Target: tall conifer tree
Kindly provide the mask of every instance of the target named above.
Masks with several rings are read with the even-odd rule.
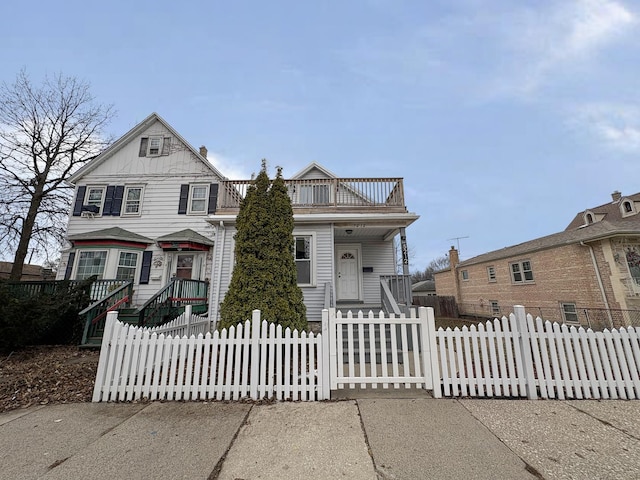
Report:
[[[307,329],[306,312],[302,292],[297,284],[297,275],[293,252],[293,212],[287,190],[279,168],[275,181],[271,184],[266,168],[266,162],[263,161],[261,171],[247,190],[247,194],[241,203],[236,222],[235,264],[229,288],[221,305],[219,328],[225,328],[250,319],[252,310],[259,309],[262,313],[262,318],[293,329],[303,330]]]

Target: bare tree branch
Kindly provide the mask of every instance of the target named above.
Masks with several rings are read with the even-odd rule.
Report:
[[[45,79],[40,86],[33,85],[24,69],[17,76],[13,84],[3,83],[0,87],[0,255],[14,254],[14,265],[10,278],[19,280],[28,251],[35,249],[41,258],[56,258],[60,242],[64,237],[67,215],[70,207],[72,188],[66,182],[69,176],[109,145],[112,140],[104,136],[104,129],[115,114],[113,106],[96,103],[86,82],[60,74]]]

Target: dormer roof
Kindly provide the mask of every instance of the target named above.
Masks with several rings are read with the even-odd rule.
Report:
[[[571,230],[579,228],[584,228],[587,224],[586,219],[590,213],[595,224],[601,221],[616,222],[624,218],[628,218],[639,211],[636,207],[636,203],[640,205],[640,193],[626,196],[623,196],[617,191],[612,194],[612,201],[608,203],[579,212],[570,223],[565,230]],[[625,212],[625,202],[628,202],[632,208],[632,212]]]

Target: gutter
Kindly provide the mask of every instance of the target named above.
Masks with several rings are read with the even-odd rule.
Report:
[[[216,314],[212,316],[213,329],[216,328],[219,315],[219,302],[221,287],[222,270],[223,266],[224,250],[226,234],[226,230],[224,226],[224,222],[220,220],[216,235],[216,250],[219,250],[219,257],[216,281],[216,289],[212,292],[210,310]]]
[[[598,269],[597,263],[593,249],[592,245],[585,244],[582,240],[580,243],[581,246],[585,246],[589,248],[594,269],[603,300],[607,313],[608,318],[612,329],[614,328],[611,314],[610,309],[606,295],[602,281],[600,273]]]

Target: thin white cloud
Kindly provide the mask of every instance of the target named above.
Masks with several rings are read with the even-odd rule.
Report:
[[[571,123],[591,135],[595,135],[600,141],[616,149],[627,152],[640,152],[640,107],[626,104],[604,103],[595,103],[583,105],[575,109],[571,119]]]
[[[242,163],[228,158],[222,155],[216,153],[208,152],[207,156],[207,160],[226,177],[231,180],[245,180],[251,178],[251,173],[247,167]]]
[[[580,0],[570,2],[564,1],[545,9],[514,11],[506,17],[511,20],[510,25],[502,30],[501,42],[508,55],[511,54],[506,70],[501,72],[498,93],[509,95],[531,96],[541,88],[554,82],[556,77],[573,73],[574,69],[583,67],[638,25],[638,18],[632,11],[620,2],[611,0]]]

